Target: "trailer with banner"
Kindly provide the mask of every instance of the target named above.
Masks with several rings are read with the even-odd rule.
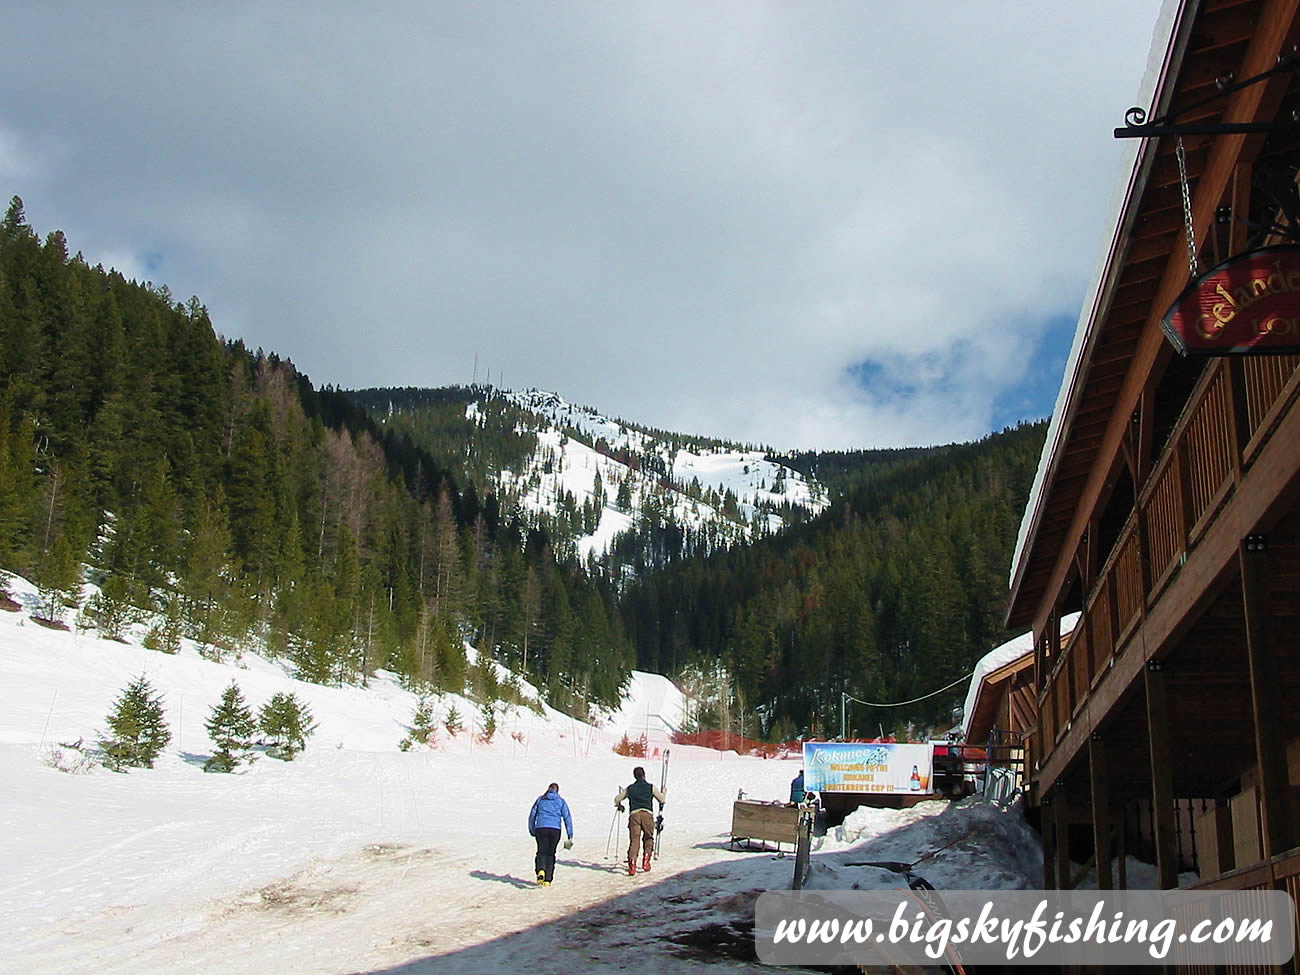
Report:
[[[805,790],[816,794],[830,821],[839,821],[851,810],[863,805],[888,808],[904,808],[936,796],[950,798],[963,796],[974,790],[971,780],[983,757],[965,747],[941,742],[912,743],[855,741],[818,742],[804,741],[803,746]]]

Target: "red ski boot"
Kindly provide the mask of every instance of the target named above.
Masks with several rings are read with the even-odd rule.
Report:
[[[641,868],[643,872],[650,872],[651,868],[651,853],[645,853],[642,860]]]
[[[628,876],[636,876],[636,865],[634,860],[628,860]]]

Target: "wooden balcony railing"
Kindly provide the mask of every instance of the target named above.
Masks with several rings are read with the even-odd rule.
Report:
[[[1078,624],[1056,659],[1047,662],[1048,673],[1039,690],[1039,725],[1032,736],[1031,746],[1034,762],[1047,758],[1117,654],[1125,651],[1147,610],[1155,604],[1192,549],[1214,521],[1223,504],[1300,387],[1300,355],[1217,360],[1202,377],[1140,493],[1134,509],[1086,599]]]
[[[1284,889],[1294,902],[1300,903],[1300,854],[1300,848],[1277,855],[1268,860],[1231,871],[1216,877],[1192,883],[1188,887],[1194,890],[1263,890]],[[1186,969],[1197,974],[1212,975],[1221,970],[1210,966]],[[1267,970],[1257,967],[1249,968],[1243,966],[1230,968],[1232,972],[1245,972]],[[1296,915],[1295,941],[1300,945],[1300,914]]]

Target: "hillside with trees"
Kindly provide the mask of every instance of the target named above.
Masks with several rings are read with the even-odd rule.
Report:
[[[153,622],[146,644],[166,653],[191,636],[215,659],[255,646],[290,662],[305,680],[357,684],[383,668],[420,691],[469,689],[484,701],[513,693],[496,685],[494,668],[468,665],[466,642],[534,682],[554,706],[584,715],[590,705],[614,704],[631,666],[670,675],[702,695],[701,725],[784,739],[802,729],[837,734],[841,692],[873,702],[908,699],[962,676],[979,655],[1001,641],[1006,568],[1045,429],[1040,422],[953,447],[786,456],[744,461],[752,501],[668,477],[679,451],[718,448],[718,442],[636,430],[642,454],[596,437],[589,456],[617,460],[638,478],[591,489],[627,518],[639,509],[649,530],[620,536],[602,556],[583,558],[548,530],[590,528],[597,511],[558,497],[554,520],[541,522],[502,502],[488,475],[538,454],[537,437],[508,398],[476,408],[474,389],[371,391],[361,401],[330,387],[318,389],[285,358],[220,338],[199,298],[178,303],[166,288],[133,281],[71,254],[61,231],[39,239],[15,196],[0,224],[0,570],[22,573],[39,584],[43,625],[89,627],[112,639],[146,613]],[[853,731],[891,730],[909,721],[941,722],[960,691],[906,709],[851,713]],[[714,503],[731,528],[692,527],[676,513]],[[595,419],[569,410],[574,426],[544,434],[560,445]],[[797,486],[818,507],[777,511]],[[401,423],[383,421],[394,398],[409,408]],[[82,581],[97,583],[95,598],[79,606]]]
[[[631,661],[608,589],[581,571],[556,560],[545,535],[502,517],[494,496],[482,497],[407,437],[391,436],[340,392],[316,388],[286,359],[219,339],[200,300],[175,301],[165,287],[139,284],[72,255],[61,231],[38,239],[15,196],[0,226],[0,567],[28,575],[42,587],[48,625],[93,624],[110,635],[136,613],[162,614],[152,641],[165,651],[185,632],[219,658],[253,641],[291,660],[305,678],[320,682],[362,682],[377,668],[393,669],[414,685],[457,690],[467,681],[491,683],[487,668],[470,673],[465,660],[465,638],[533,677],[557,703],[615,702]],[[83,563],[103,589],[92,605],[76,607]]]
[[[483,494],[495,494],[502,508],[532,527],[546,532],[556,550],[578,561],[597,555],[604,573],[621,580],[627,573],[658,569],[674,560],[735,545],[807,520],[827,505],[822,488],[761,447],[666,431],[603,415],[593,408],[567,403],[558,394],[539,390],[513,391],[477,384],[471,387],[419,388],[371,388],[346,392],[386,431],[409,437]]]
[[[679,564],[640,579],[625,593],[621,604],[642,668],[687,674],[713,696],[703,726],[729,721],[731,730],[757,736],[785,739],[800,731],[839,735],[841,692],[868,702],[891,703],[923,695],[965,675],[984,652],[1008,638],[1000,624],[1007,597],[1007,566],[1046,430],[1042,422],[1004,431],[976,443],[904,452],[867,452],[847,462],[843,454],[831,457],[842,492],[828,511],[814,521],[744,547]],[[907,708],[849,708],[850,731],[865,734],[904,730],[909,721],[945,727],[965,691],[962,686]],[[808,470],[815,470],[818,458],[808,455]]]

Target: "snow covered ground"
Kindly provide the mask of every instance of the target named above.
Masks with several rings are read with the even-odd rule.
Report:
[[[176,656],[39,626],[22,613],[0,612],[0,864],[0,972],[119,973],[383,973],[771,971],[748,957],[745,934],[758,892],[791,885],[793,858],[728,848],[731,802],[742,788],[748,798],[784,800],[797,764],[682,746],[672,747],[662,855],[650,874],[627,877],[619,865],[627,838],[611,802],[639,760],[657,781],[661,760],[622,758],[611,749],[625,731],[634,739],[657,720],[671,726],[683,709],[680,696],[664,678],[637,674],[628,702],[599,728],[558,713],[516,709],[502,716],[492,744],[444,733],[433,750],[399,751],[416,698],[382,676],[367,689],[322,687],[293,680],[279,663],[248,654],[241,663],[214,663],[188,645]],[[854,863],[902,860],[939,887],[1027,887],[1041,878],[1041,851],[1017,811],[969,800],[956,806],[934,801],[906,811],[861,810],[817,842],[811,884],[825,887],[898,886],[898,874]],[[233,678],[254,710],[277,691],[291,691],[307,702],[320,726],[304,754],[289,764],[265,757],[229,776],[201,771],[213,748],[203,727],[212,706]],[[123,686],[143,672],[162,694],[174,739],[152,770],[71,774],[48,764],[61,743],[95,739]],[[578,841],[561,854],[554,887],[531,884],[533,847],[525,825],[530,804],[554,779],[572,807]],[[478,712],[472,702],[448,697],[439,702],[441,715],[454,703],[467,722]],[[30,585],[15,579],[10,588],[28,606],[35,600]]]

